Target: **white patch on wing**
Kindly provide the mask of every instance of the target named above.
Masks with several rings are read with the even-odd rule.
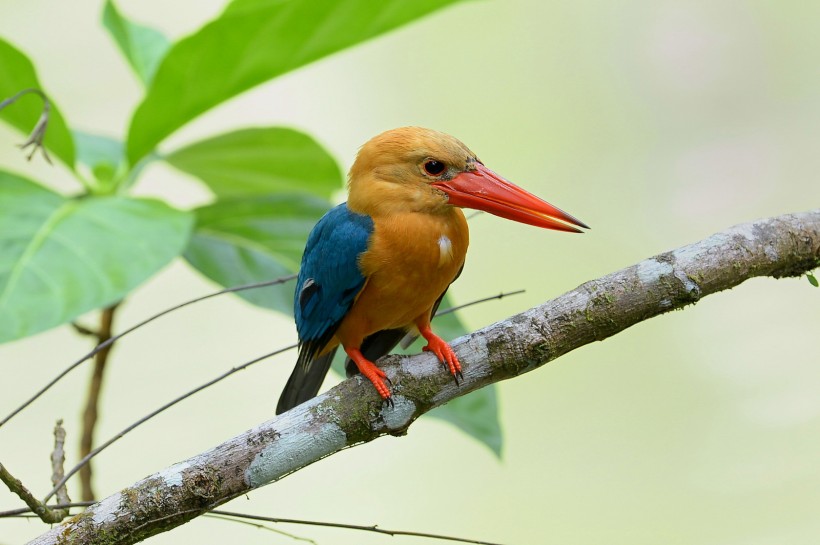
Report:
[[[439,247],[439,253],[440,251],[438,266],[441,267],[449,263],[453,258],[453,253],[452,242],[446,235],[442,234],[439,238],[437,242]]]

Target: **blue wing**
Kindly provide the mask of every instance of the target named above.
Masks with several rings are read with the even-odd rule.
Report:
[[[325,344],[335,331],[339,323],[348,311],[366,281],[358,266],[358,257],[366,250],[368,240],[374,228],[371,217],[350,212],[344,203],[326,213],[310,233],[303,256],[297,282],[294,311],[300,343],[311,343],[326,337]]]
[[[277,408],[278,414],[316,395],[329,368],[335,350],[317,357],[334,335],[344,317],[351,307],[366,281],[358,266],[358,258],[367,248],[367,244],[374,227],[371,217],[350,212],[345,204],[341,204],[324,215],[310,233],[302,260],[297,282],[294,304],[294,313],[299,339],[299,354],[296,365],[281,395]]]

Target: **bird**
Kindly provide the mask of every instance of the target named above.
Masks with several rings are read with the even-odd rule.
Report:
[[[462,208],[481,210],[507,219],[547,229],[578,233],[589,226],[488,169],[464,143],[445,133],[421,127],[402,127],[381,133],[362,145],[348,174],[348,200],[327,212],[309,233],[302,259],[294,295],[294,313],[299,342],[297,361],[277,404],[277,415],[316,396],[339,346],[346,352],[348,375],[359,373],[370,381],[384,402],[392,405],[392,393],[386,373],[373,363],[388,352],[408,333],[421,335],[428,343],[422,349],[433,353],[457,382],[464,375],[458,358],[451,346],[432,331],[431,320],[449,286],[462,272],[469,241],[468,225]]]

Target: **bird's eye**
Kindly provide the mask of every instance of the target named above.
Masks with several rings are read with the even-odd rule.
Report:
[[[437,176],[443,173],[445,169],[445,164],[439,161],[435,160],[429,160],[424,163],[423,167],[426,173],[431,176]]]

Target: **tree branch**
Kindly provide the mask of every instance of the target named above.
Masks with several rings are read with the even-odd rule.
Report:
[[[585,284],[551,301],[461,338],[452,343],[464,368],[464,381],[458,387],[430,353],[410,357],[388,356],[379,363],[394,384],[394,407],[386,407],[367,380],[355,376],[318,397],[184,462],[178,463],[112,495],[31,542],[40,545],[68,542],[87,544],[108,543],[131,544],[184,523],[248,491],[273,482],[343,448],[370,441],[382,435],[402,435],[416,418],[433,408],[483,386],[531,371],[582,345],[604,339],[646,319],[689,305],[708,295],[736,286],[751,277],[770,276],[777,278],[802,275],[820,265],[820,208],[806,213],[786,215],[736,226],[699,242],[654,257]]]
[[[52,460],[52,484],[56,487],[58,482],[62,480],[64,475],[65,447],[66,432],[62,425],[63,421],[61,419],[56,422],[54,430],[55,443],[51,458]],[[66,486],[63,484],[57,488],[56,494],[58,503],[63,504],[71,503]],[[62,516],[60,520],[62,520],[68,516],[68,508],[61,511]]]
[[[83,424],[80,445],[80,458],[86,457],[93,450],[94,435],[98,418],[98,407],[103,383],[103,379],[108,359],[112,346],[108,345],[95,354],[94,367],[89,386],[83,417]],[[119,303],[115,303],[101,311],[100,322],[100,329],[95,334],[99,346],[112,338],[112,329],[114,316]],[[81,500],[86,501],[91,501],[95,499],[92,482],[92,466],[90,461],[80,469],[81,491]]]
[[[33,494],[24,486],[20,480],[12,476],[0,462],[0,481],[6,484],[10,490],[16,494],[24,501],[31,511],[37,515],[42,521],[51,524],[60,522],[68,516],[68,508],[49,507],[35,498]],[[61,478],[63,472],[65,431],[62,426],[62,420],[58,420],[54,429],[55,443],[54,450],[51,457],[52,461],[52,482],[55,482]],[[59,489],[57,494],[61,501],[70,502],[65,485]]]

